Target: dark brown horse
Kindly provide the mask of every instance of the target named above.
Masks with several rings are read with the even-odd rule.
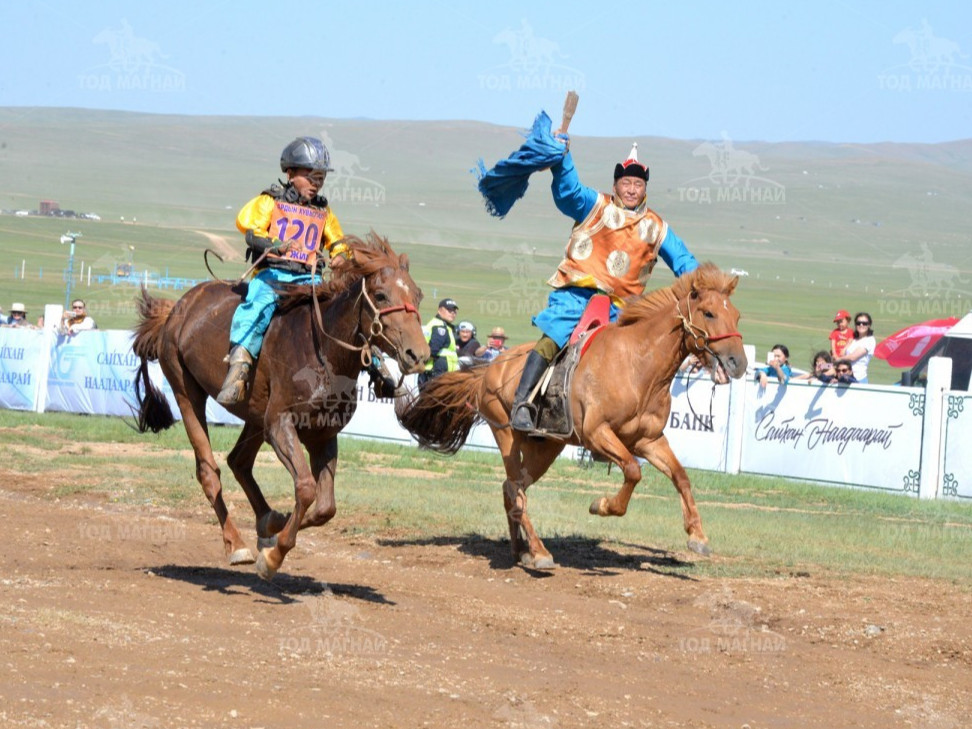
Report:
[[[420,371],[430,355],[417,309],[422,295],[409,273],[407,255],[397,256],[384,239],[372,234],[367,239],[345,238],[355,256],[336,273],[332,281],[316,288],[325,334],[316,326],[312,290],[308,285],[283,290],[254,371],[249,399],[228,409],[245,423],[227,462],[254,509],[260,548],[256,568],[263,578],[271,579],[296,541],[298,529],[324,524],[335,515],[334,480],[338,455],[337,436],[355,412],[357,377],[369,363],[373,345],[396,359],[403,374]],[[175,422],[166,400],[148,378],[148,360],[158,360],[176,398],[195,455],[197,477],[220,522],[224,547],[231,564],[253,563],[254,557],[227,511],[222,494],[219,469],[212,453],[205,415],[207,397],[218,392],[227,368],[222,359],[229,346],[230,321],[241,296],[226,282],[204,282],[175,302],[151,298],[143,291],[133,350],[142,360],[136,379],[140,430],[160,431]],[[289,516],[271,509],[254,478],[253,465],[264,440],[269,443],[294,480],[295,504]],[[309,465],[300,446],[308,451]]]
[[[663,432],[671,407],[670,385],[681,362],[691,353],[701,358],[718,384],[744,375],[748,364],[737,328],[740,314],[729,299],[738,281],[709,263],[677,280],[675,284],[628,303],[619,320],[596,336],[577,366],[569,392],[574,434],[563,439],[538,439],[509,428],[509,412],[523,363],[531,345],[517,347],[483,367],[443,375],[427,384],[412,403],[399,402],[399,420],[424,446],[445,453],[455,453],[465,442],[473,425],[482,419],[489,425],[502,455],[506,472],[503,493],[514,557],[529,567],[554,568],[554,560],[534,531],[526,511],[526,488],[540,479],[567,444],[579,444],[620,467],[625,481],[616,496],[596,499],[589,508],[593,515],[623,516],[642,472],[636,456],[644,458],[671,479],[680,496],[689,549],[708,555],[708,543],[685,471],[672,451]]]

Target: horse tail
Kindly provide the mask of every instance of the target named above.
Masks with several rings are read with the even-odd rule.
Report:
[[[136,298],[136,306],[139,320],[135,328],[135,335],[132,346],[133,352],[144,360],[156,361],[159,357],[159,344],[161,339],[163,328],[174,305],[174,301],[166,299],[158,299],[151,297],[143,287],[140,296]]]
[[[164,325],[174,305],[174,301],[152,298],[144,288],[136,301],[139,318],[132,347],[135,354],[142,359],[135,376],[134,387],[136,401],[138,406],[137,417],[137,429],[143,433],[148,430],[157,433],[172,426],[175,421],[170,405],[162,393],[154,384],[149,376],[148,369],[149,362],[158,360],[160,343]]]
[[[154,433],[158,433],[170,427],[176,422],[170,406],[164,395],[151,380],[148,371],[149,361],[143,358],[136,374],[134,385],[135,396],[138,407],[137,416],[137,428],[140,433],[144,433],[150,430]]]
[[[484,387],[486,367],[478,367],[470,370],[445,373],[426,383],[416,396],[400,399],[396,407],[396,415],[402,427],[417,439],[420,447],[450,455],[455,454],[465,443],[473,426],[482,419],[478,408]]]

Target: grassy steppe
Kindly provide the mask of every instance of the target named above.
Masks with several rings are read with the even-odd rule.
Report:
[[[67,248],[58,242],[63,232],[80,232],[74,268],[84,262],[96,276],[133,256],[136,269],[205,279],[201,253],[210,244],[202,233],[218,234],[243,251],[234,223],[237,208],[277,177],[277,159],[284,142],[301,133],[328,136],[336,159],[347,163],[328,180],[331,202],[346,231],[361,235],[373,228],[411,256],[414,275],[426,293],[422,316],[430,317],[439,298],[453,295],[482,332],[497,323],[506,327],[514,342],[535,337],[528,320],[545,302],[544,280],[554,270],[569,231],[569,222],[552,206],[546,174],[536,175],[526,196],[502,222],[485,214],[471,170],[479,156],[489,165],[519,146],[518,130],[468,121],[410,122],[300,118],[187,117],[68,109],[3,108],[0,113],[0,210],[37,209],[41,199],[56,199],[62,208],[100,214],[101,222],[0,215],[0,305],[24,300],[34,318],[46,303],[63,303]],[[796,366],[805,366],[813,351],[824,346],[836,308],[871,312],[879,338],[907,324],[931,317],[963,314],[972,309],[972,238],[966,218],[972,199],[972,139],[937,145],[734,142],[734,147],[759,156],[754,199],[740,183],[720,184],[707,157],[694,154],[702,141],[643,138],[639,148],[651,167],[650,200],[700,259],[749,271],[734,299],[744,315],[740,330],[761,355],[776,342],[788,343]],[[584,183],[606,189],[614,161],[627,152],[633,140],[575,137],[571,146]],[[133,324],[132,288],[81,284],[74,289],[89,301],[101,327],[126,328]],[[930,255],[932,269],[947,277],[944,287],[928,287],[913,261]],[[898,378],[882,361],[872,363],[872,381],[885,384]],[[229,278],[244,268],[240,257],[219,267]],[[671,276],[661,264],[651,286],[667,285]]]

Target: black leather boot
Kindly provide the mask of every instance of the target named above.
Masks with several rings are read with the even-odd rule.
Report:
[[[516,430],[529,432],[536,429],[536,406],[527,401],[530,393],[541,379],[549,364],[545,358],[534,350],[528,354],[515,394],[511,414],[511,427]]]

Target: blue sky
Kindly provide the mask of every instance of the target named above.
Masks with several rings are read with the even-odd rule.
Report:
[[[93,7],[64,1],[5,4],[2,14],[5,40],[0,45],[0,106],[61,106],[199,115],[255,115],[424,120],[467,119],[526,128],[541,107],[557,120],[566,89],[575,87],[582,99],[570,131],[589,136],[662,136],[683,139],[721,139],[723,134],[737,141],[938,142],[972,137],[972,2],[818,2],[814,3],[746,2],[530,3],[495,0],[475,3],[383,2],[256,3],[252,2],[104,2]]]

